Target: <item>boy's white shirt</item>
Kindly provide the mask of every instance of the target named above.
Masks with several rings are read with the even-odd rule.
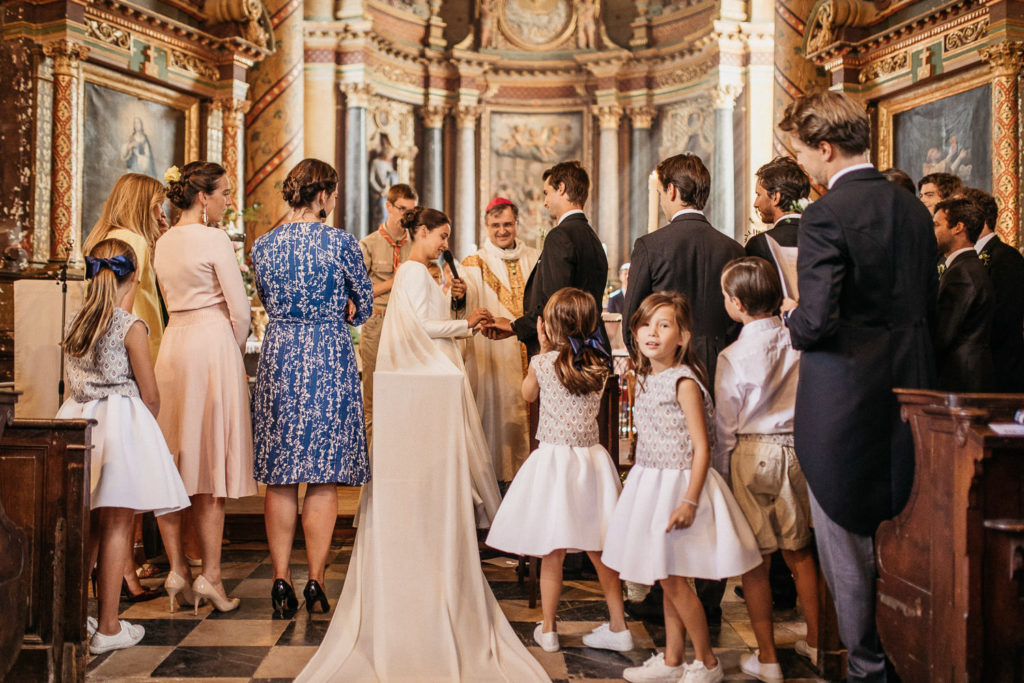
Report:
[[[712,458],[713,467],[728,479],[730,457],[740,434],[790,434],[793,430],[793,420],[798,377],[800,352],[792,348],[789,332],[778,316],[745,323],[738,339],[719,354],[715,380],[716,445]]]

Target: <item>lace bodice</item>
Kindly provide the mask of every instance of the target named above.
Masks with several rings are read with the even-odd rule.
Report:
[[[553,445],[563,445],[585,447],[597,444],[599,440],[597,420],[602,392],[598,391],[583,395],[573,395],[560,382],[554,368],[554,361],[558,354],[557,350],[532,357],[531,364],[537,377],[540,390],[539,420],[536,437],[538,441]]]
[[[81,357],[66,356],[66,369],[71,397],[81,403],[104,398],[111,395],[118,395],[130,397],[140,397],[139,391],[133,375],[124,341],[126,335],[133,322],[141,319],[120,308],[115,308],[112,315],[107,331],[98,339],[91,352]]]
[[[637,430],[636,464],[645,467],[659,469],[690,469],[693,456],[693,446],[683,413],[677,401],[676,392],[678,381],[685,378],[692,379],[699,384],[704,401],[706,426],[709,432],[709,447],[714,452],[714,411],[711,399],[706,389],[689,366],[681,365],[643,379],[641,389],[639,385],[634,407],[634,418]]]

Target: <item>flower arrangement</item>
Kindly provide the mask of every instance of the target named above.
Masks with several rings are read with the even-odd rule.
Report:
[[[164,174],[164,183],[169,184],[181,181],[181,174],[180,169],[175,165],[173,165],[167,169]]]

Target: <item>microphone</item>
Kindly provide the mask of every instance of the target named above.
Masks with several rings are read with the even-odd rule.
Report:
[[[442,258],[449,267],[451,271],[452,275],[454,279],[460,279],[458,273],[452,253],[448,250],[444,250],[442,254]]]

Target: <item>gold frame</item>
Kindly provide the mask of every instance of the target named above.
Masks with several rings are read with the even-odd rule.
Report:
[[[592,145],[594,107],[590,105],[536,107],[523,107],[484,103],[480,121],[480,138],[478,166],[480,182],[478,189],[478,208],[477,225],[474,238],[478,246],[482,244],[486,234],[483,224],[483,210],[491,198],[490,176],[491,164],[490,136],[492,114],[532,114],[536,115],[567,114],[580,114],[582,118],[582,148],[580,161],[591,180],[591,190],[588,202],[593,196],[596,185],[593,172],[594,164]],[[551,161],[551,166],[565,159]],[[538,186],[543,182],[538,178]]]
[[[137,76],[122,73],[91,63],[82,63],[82,76],[78,81],[78,97],[77,148],[75,155],[74,185],[75,201],[75,224],[72,228],[76,253],[80,253],[84,235],[83,222],[83,171],[84,167],[85,83],[91,83],[141,98],[182,111],[185,116],[185,163],[200,159],[200,97],[188,95]]]
[[[990,70],[983,66],[946,80],[937,80],[911,92],[880,100],[877,104],[878,118],[878,131],[876,147],[877,167],[881,169],[893,167],[893,119],[895,115],[911,110],[919,106],[927,104],[959,94],[983,85],[990,84],[992,80]],[[994,168],[991,176],[995,178]]]

